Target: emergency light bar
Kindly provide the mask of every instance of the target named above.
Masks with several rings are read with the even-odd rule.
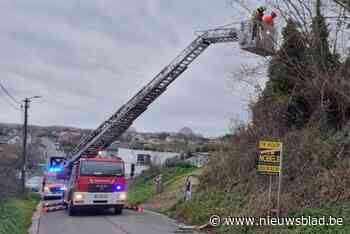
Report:
[[[49,167],[49,172],[53,173],[58,172],[62,172],[63,170],[63,168],[61,167],[51,167],[50,169]]]

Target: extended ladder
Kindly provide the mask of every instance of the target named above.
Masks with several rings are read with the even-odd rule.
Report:
[[[67,159],[70,164],[82,157],[90,155],[97,155],[99,150],[107,147],[113,142],[129,128],[137,117],[142,114],[155,99],[162,94],[171,83],[184,72],[193,61],[211,44],[215,43],[234,42],[238,41],[238,33],[236,29],[232,28],[221,28],[223,29],[208,30],[203,32],[167,66],[152,80],[125,104],[116,111],[109,119],[102,123],[99,127],[84,138],[80,142],[67,156]]]

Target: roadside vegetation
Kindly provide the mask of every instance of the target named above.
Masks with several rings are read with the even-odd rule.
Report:
[[[195,170],[195,167],[187,164],[177,164],[179,165],[174,165],[170,167],[153,168],[149,170],[145,171],[143,175],[136,178],[129,184],[128,191],[128,203],[137,205],[142,204],[148,201],[153,198],[156,194],[155,187],[155,181],[156,177],[160,174],[162,175],[162,182],[163,192],[168,191],[168,188],[179,180],[179,179],[184,178]]]
[[[34,210],[40,199],[39,194],[25,194],[21,193],[20,185],[20,181],[18,177],[21,159],[20,156],[21,151],[19,145],[1,145],[0,148],[0,234],[26,234],[31,223],[32,215]]]
[[[8,198],[4,200],[1,200],[0,205],[0,234],[28,234],[28,229],[31,225],[32,215],[40,199],[40,196],[36,194],[29,194],[24,197],[18,198]]]

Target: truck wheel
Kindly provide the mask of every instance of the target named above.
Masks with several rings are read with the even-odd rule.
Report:
[[[68,206],[68,215],[71,216],[75,216],[76,214],[76,209],[72,203],[71,201]]]
[[[123,207],[117,207],[115,208],[114,209],[114,214],[117,215],[121,215],[123,211]]]

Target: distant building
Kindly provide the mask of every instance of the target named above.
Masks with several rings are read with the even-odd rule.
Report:
[[[113,146],[114,147],[108,147],[108,150],[103,152],[103,156],[104,155],[114,156],[110,154],[113,152],[119,157],[122,158],[125,163],[125,172],[126,176],[130,176],[131,170],[131,165],[135,163],[135,175],[141,174],[145,170],[149,169],[152,165],[164,165],[167,159],[179,157],[179,153],[166,152],[162,152],[146,150],[137,150],[126,148],[117,147]]]
[[[202,153],[192,153],[192,156],[186,159],[185,158],[185,163],[186,162],[196,167],[201,167],[207,164],[209,160],[209,153],[204,152]]]
[[[19,130],[12,128],[14,129],[9,130],[7,134],[9,136],[15,136],[19,135]]]
[[[64,131],[60,133],[58,138],[58,142],[62,144],[78,142],[81,137],[81,136],[80,132],[74,131]]]
[[[18,136],[0,136],[0,144],[7,144],[11,145],[18,144],[22,144],[22,137],[21,137],[17,135]],[[27,137],[27,144],[31,144],[32,143],[32,139],[31,135],[28,134]]]
[[[147,143],[156,145],[160,145],[161,143],[162,142],[158,139],[156,138],[152,138],[148,140],[147,139]]]
[[[60,135],[60,131],[59,130],[55,130],[51,132],[51,135],[55,137],[59,137]]]
[[[166,137],[165,141],[169,143],[175,142],[176,140],[176,138],[172,136],[167,136],[169,137]]]
[[[8,144],[8,137],[6,136],[2,136],[1,134],[0,139],[0,145],[7,144]]]
[[[136,150],[124,148],[119,148],[119,152],[118,156],[122,158],[125,162],[126,174],[130,176],[131,168],[131,164],[135,164],[135,174],[137,175],[151,167],[153,165],[161,165],[165,164],[166,160],[170,158],[174,158],[179,156],[179,153],[165,152],[152,151],[146,150]]]
[[[141,136],[143,135],[137,134],[139,135],[135,135],[132,139],[132,141],[140,141],[141,142],[145,141],[145,137]]]
[[[22,141],[21,137],[17,136],[12,136],[14,137],[10,137],[8,141],[8,144],[20,144]]]

